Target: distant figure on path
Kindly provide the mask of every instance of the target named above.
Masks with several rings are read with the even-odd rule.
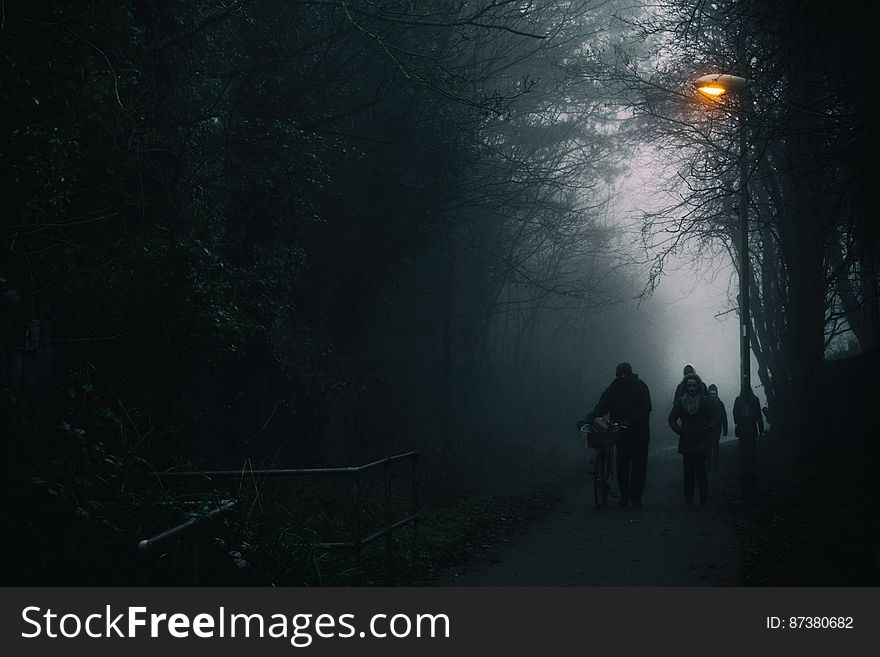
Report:
[[[616,367],[616,377],[602,394],[596,406],[586,417],[587,423],[609,412],[611,420],[628,428],[619,430],[617,442],[617,475],[621,493],[620,506],[625,508],[631,501],[633,506],[640,507],[646,480],[649,437],[649,414],[652,409],[648,386],[635,375],[629,363],[623,362]]]
[[[719,466],[720,438],[722,432],[725,437],[728,436],[728,419],[725,405],[718,395],[718,390],[715,384],[708,385],[708,397],[712,403],[713,411],[713,417],[711,437],[711,457],[709,461],[710,469],[718,471]]]
[[[681,382],[677,386],[673,398],[673,405],[685,392],[685,379],[683,378]],[[696,373],[692,364],[686,364],[683,369],[683,377],[687,377],[689,375],[696,374]],[[700,380],[700,394],[707,395],[708,393],[705,383]]]
[[[764,422],[759,400],[750,389],[747,394],[738,396],[735,400],[732,412],[735,428],[735,436],[739,437],[741,468],[741,491],[744,497],[750,497],[754,494],[756,479],[756,438],[764,432]]]
[[[678,451],[683,456],[684,494],[686,504],[693,503],[695,478],[699,489],[701,505],[708,501],[708,481],[706,469],[706,460],[710,446],[710,435],[713,416],[713,408],[710,399],[700,392],[701,377],[693,373],[685,376],[683,381],[685,392],[675,402],[668,418],[669,427],[679,436]]]

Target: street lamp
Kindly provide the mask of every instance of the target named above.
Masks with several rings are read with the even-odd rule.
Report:
[[[740,394],[745,401],[751,393],[750,358],[750,305],[749,282],[748,229],[748,209],[749,205],[748,184],[748,172],[746,160],[748,149],[747,136],[744,128],[747,80],[741,77],[724,74],[709,74],[696,79],[693,83],[695,90],[705,97],[714,101],[731,92],[742,92],[743,100],[741,113],[742,123],[740,133],[740,155],[739,159],[740,171],[739,191],[740,197],[739,211],[740,225],[740,314],[741,328],[740,332],[741,384]]]
[[[747,79],[727,74],[709,74],[696,79],[693,83],[694,89],[704,97],[716,102],[725,95],[732,92],[738,92],[741,97],[740,109],[739,188],[740,201],[739,206],[740,230],[740,276],[739,280],[740,294],[740,363],[741,367],[740,394],[741,404],[750,408],[743,415],[759,414],[761,410],[753,399],[750,368],[750,314],[748,233],[749,225],[748,215],[749,205],[747,156],[748,152],[748,141],[745,126],[749,99],[747,89]],[[749,496],[752,492],[756,460],[755,441],[752,435],[740,435],[743,495]]]
[[[709,97],[718,97],[732,91],[740,91],[746,88],[747,81],[745,78],[724,74],[711,74],[700,77],[694,81],[694,86],[696,90]]]

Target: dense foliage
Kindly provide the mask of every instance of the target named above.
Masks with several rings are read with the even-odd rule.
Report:
[[[14,487],[29,501],[20,508],[34,569],[56,562],[46,577],[97,556],[99,545],[123,546],[175,516],[154,511],[163,501],[148,482],[149,471],[173,466],[348,465],[401,448],[421,447],[441,458],[426,461],[431,472],[480,434],[480,405],[490,399],[495,412],[526,392],[522,384],[496,397],[492,387],[543,369],[542,336],[614,296],[613,288],[601,282],[608,235],[596,225],[615,169],[607,108],[569,67],[606,14],[589,3],[425,2],[144,1],[3,3],[2,42],[2,263],[4,427],[22,472]],[[58,536],[80,553],[58,562]],[[535,416],[517,430],[524,437],[544,420]],[[420,389],[405,410],[401,396]]]
[[[822,408],[843,409],[856,433],[863,397],[823,394],[816,381],[867,381],[868,368],[828,370],[826,354],[875,349],[878,324],[878,249],[868,113],[867,27],[850,24],[845,10],[818,3],[665,0],[650,4],[580,0],[387,0],[167,0],[7,1],[0,17],[0,254],[0,427],[11,459],[20,562],[15,581],[130,582],[135,539],[160,531],[208,501],[238,496],[247,501],[217,535],[210,558],[227,580],[291,583],[334,580],[310,545],[350,512],[344,488],[242,489],[160,487],[150,473],[169,468],[348,466],[412,448],[419,449],[423,489],[439,498],[502,477],[520,479],[559,450],[558,440],[601,389],[619,359],[662,370],[667,316],[635,325],[631,301],[643,284],[621,262],[641,258],[607,218],[617,179],[645,144],[675,200],[642,217],[652,284],[661,276],[666,257],[697,244],[703,257],[726,251],[736,263],[736,207],[741,157],[748,159],[752,245],[754,350],[771,413],[795,435],[822,434]],[[751,105],[709,108],[696,102],[686,81],[712,67],[749,77]],[[736,145],[744,130],[752,147],[746,154]],[[828,65],[846,53],[853,66]]]

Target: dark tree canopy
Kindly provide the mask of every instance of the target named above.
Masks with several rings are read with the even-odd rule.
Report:
[[[83,2],[6,0],[0,18],[0,254],[0,428],[20,469],[14,482],[29,558],[21,574],[74,572],[103,583],[137,535],[162,528],[185,507],[181,497],[155,487],[149,473],[167,468],[350,465],[411,448],[421,451],[429,489],[440,498],[489,473],[508,446],[549,450],[624,359],[651,375],[667,367],[662,337],[676,319],[659,311],[648,320],[632,321],[640,290],[657,285],[669,257],[688,250],[708,259],[720,253],[737,261],[736,209],[740,158],[748,158],[754,340],[761,384],[773,410],[798,433],[821,426],[821,386],[829,356],[875,353],[879,320],[876,191],[870,164],[877,143],[868,123],[868,24],[827,3],[664,0],[648,4],[580,0],[344,1],[87,0]],[[641,245],[615,225],[615,189],[645,145],[657,156],[655,171],[678,200],[641,216]],[[710,68],[748,75],[751,105],[709,108],[696,102],[686,81]],[[83,549],[60,558],[43,527],[50,524]],[[320,501],[303,493],[300,512],[308,516]],[[753,146],[745,155],[736,147],[743,130]]]

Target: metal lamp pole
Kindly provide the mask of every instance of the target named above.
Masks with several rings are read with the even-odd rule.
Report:
[[[750,370],[750,271],[750,262],[748,246],[749,218],[748,167],[747,161],[748,151],[748,142],[746,130],[746,112],[748,100],[748,90],[743,88],[742,97],[739,168],[740,172],[739,190],[740,200],[739,206],[740,226],[740,277],[741,361],[741,396],[746,397],[752,393]]]
[[[747,159],[749,150],[748,138],[745,127],[750,99],[745,78],[729,75],[705,75],[694,81],[695,89],[708,98],[716,99],[729,92],[739,92],[741,100],[739,115],[740,121],[739,168],[739,215],[740,245],[739,249],[740,327],[740,409],[744,417],[760,413],[760,409],[753,399],[750,364],[750,264],[748,242],[749,218],[748,167]],[[749,496],[753,492],[756,463],[756,437],[752,426],[742,428],[740,435],[740,450],[743,496]]]
[[[748,233],[749,222],[748,165],[747,167],[748,140],[745,128],[747,96],[747,79],[738,76],[713,74],[700,77],[694,81],[694,86],[698,92],[709,98],[716,99],[730,92],[741,92],[742,106],[740,113],[741,124],[739,151],[739,179],[740,257],[739,269],[740,305],[740,395],[744,397],[751,394],[750,354],[750,311]]]

